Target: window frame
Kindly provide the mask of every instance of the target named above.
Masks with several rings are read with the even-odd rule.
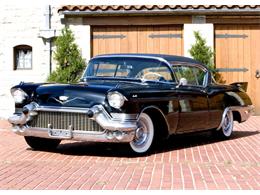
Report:
[[[22,45],[17,45],[13,47],[13,70],[32,70],[33,68],[33,50],[32,46],[28,45],[24,45],[26,44]],[[24,68],[24,67],[22,68],[18,67],[17,57],[16,57],[18,53],[19,50],[26,50],[31,52],[30,68]]]
[[[203,83],[202,85],[198,85],[188,84],[184,86],[200,87],[201,89],[201,87],[206,88],[208,86],[209,80],[209,70],[205,67],[199,64],[183,62],[179,62],[175,61],[170,63],[171,64],[171,68],[173,73],[175,77],[179,84],[179,80],[175,72],[174,67],[178,66],[189,67],[197,68],[203,71],[204,72],[204,76]]]
[[[124,59],[132,60],[136,60],[136,62],[139,60],[144,60],[144,63],[146,60],[150,60],[152,64],[153,63],[158,63],[156,67],[166,67],[170,75],[171,79],[170,81],[157,81],[160,82],[169,84],[174,83],[176,83],[176,79],[174,74],[170,65],[167,61],[158,60],[157,58],[143,57],[135,57],[115,56],[99,56],[101,57],[96,57],[91,60],[90,60],[84,73],[82,79],[87,78],[115,78],[120,79],[120,77],[98,76],[95,75],[97,74],[93,72],[93,73],[90,71],[94,71],[93,66],[96,64],[101,64],[99,62],[107,61],[102,59],[107,59],[111,58],[111,60],[119,59],[120,60],[126,60]],[[136,78],[134,77],[128,76],[130,77],[123,77],[121,78],[128,79],[132,79],[136,80]],[[137,76],[137,74],[143,69],[139,69],[139,71],[136,67],[137,70],[135,71]],[[148,63],[147,61],[146,63]],[[137,65],[136,63],[135,65]]]

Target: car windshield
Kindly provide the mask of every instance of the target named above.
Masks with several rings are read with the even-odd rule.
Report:
[[[101,78],[117,78],[136,79],[167,82],[174,82],[172,73],[168,66],[164,63],[156,59],[141,58],[127,57],[106,57],[102,58],[96,58],[90,61],[88,65],[87,70],[82,78],[96,77]]]

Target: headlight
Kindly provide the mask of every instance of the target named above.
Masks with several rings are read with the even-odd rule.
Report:
[[[22,89],[18,88],[15,88],[11,90],[11,93],[14,99],[15,103],[20,104],[21,104],[25,101],[28,96]]]
[[[107,96],[108,100],[110,106],[118,109],[122,107],[126,99],[121,93],[114,91],[116,92],[109,92]]]

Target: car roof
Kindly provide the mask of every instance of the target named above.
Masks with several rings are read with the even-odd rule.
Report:
[[[116,53],[114,54],[104,54],[96,56],[93,58],[106,57],[143,57],[160,58],[165,60],[169,62],[185,62],[199,64],[205,67],[206,66],[196,60],[187,57],[174,55],[161,54],[157,54],[137,53]]]

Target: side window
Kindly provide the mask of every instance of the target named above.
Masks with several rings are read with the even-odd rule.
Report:
[[[13,50],[14,56],[14,70],[32,69],[32,47],[28,45],[17,45],[19,46],[15,46]]]
[[[99,63],[101,64],[95,64],[94,66],[94,70],[93,70],[95,74],[94,74],[95,76],[106,77],[127,77],[132,67],[133,66],[127,65],[129,66],[117,64]]]
[[[178,80],[178,83],[181,79],[186,85],[203,86],[206,78],[206,73],[200,68],[194,66],[182,65],[173,65],[173,70]]]
[[[156,80],[170,82],[174,82],[170,71],[169,68],[162,66],[158,66],[160,67],[153,67],[145,68],[138,73],[136,77],[137,78],[141,78],[151,80]]]

